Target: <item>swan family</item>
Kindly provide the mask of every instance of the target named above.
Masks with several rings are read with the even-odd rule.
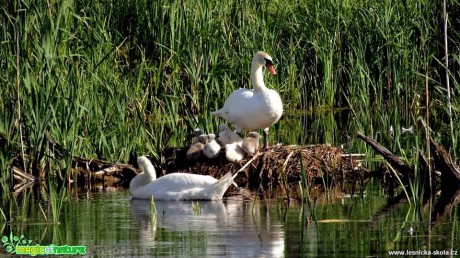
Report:
[[[259,141],[260,135],[256,132],[250,132],[245,140],[236,133],[231,131],[226,124],[221,124],[219,127],[219,136],[216,141],[216,134],[204,134],[200,128],[195,129],[195,136],[193,141],[187,152],[187,158],[190,160],[197,160],[203,157],[210,159],[217,158],[223,148],[225,152],[225,156],[229,162],[237,162],[243,159],[246,154],[253,156],[258,151],[259,147]],[[201,135],[197,135],[197,133],[202,133]]]
[[[251,65],[251,76],[253,89],[241,88],[232,92],[225,101],[222,108],[211,113],[224,119],[233,125],[237,133],[230,130],[224,123],[219,126],[218,139],[215,134],[204,134],[199,128],[194,131],[195,136],[186,155],[188,159],[195,160],[205,157],[210,159],[218,156],[224,148],[227,161],[234,162],[243,159],[245,154],[253,155],[259,150],[259,134],[251,131],[245,139],[241,138],[240,134],[244,131],[250,131],[263,128],[264,149],[268,149],[268,128],[278,122],[283,113],[283,106],[279,93],[266,87],[263,78],[263,67],[265,66],[271,74],[276,74],[272,57],[265,52],[259,51],[254,55]],[[142,172],[135,176],[130,183],[129,190],[133,198],[148,199],[152,197],[157,200],[220,200],[233,181],[234,176],[229,172],[219,179],[209,176],[181,173],[173,173],[165,175],[157,179],[155,169],[148,158],[142,156],[137,159],[138,166]]]

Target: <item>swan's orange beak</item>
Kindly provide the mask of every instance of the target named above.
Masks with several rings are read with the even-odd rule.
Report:
[[[272,66],[273,65],[267,62],[266,64],[266,68],[267,67],[271,74],[276,74],[276,72],[275,68]]]

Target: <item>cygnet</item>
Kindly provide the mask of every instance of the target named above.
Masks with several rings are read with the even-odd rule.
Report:
[[[219,127],[219,134],[218,141],[224,145],[224,146],[227,144],[231,144],[237,142],[241,147],[241,144],[243,140],[238,134],[230,130],[230,129],[227,125],[223,124],[222,123]]]
[[[250,132],[247,137],[243,140],[242,147],[243,151],[249,155],[253,155],[258,151],[259,147],[259,143],[260,135],[256,132]]]
[[[208,134],[207,136],[207,140],[203,150],[205,156],[208,158],[213,159],[211,158],[216,158],[219,154],[221,147],[215,140],[215,134]]]
[[[236,162],[242,160],[244,156],[244,153],[242,148],[239,144],[235,143],[231,143],[233,144],[227,144],[225,145],[226,153],[225,155],[228,161],[232,162]]]
[[[204,146],[203,139],[204,141],[204,137],[199,137],[204,134],[203,133],[198,127],[194,132],[195,136],[193,139],[193,142],[186,154],[186,157],[190,160],[196,160],[202,157],[203,153]]]

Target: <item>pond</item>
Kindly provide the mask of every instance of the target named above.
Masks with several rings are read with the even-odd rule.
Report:
[[[222,201],[155,201],[156,214],[150,212],[150,200],[132,200],[127,189],[109,188],[83,192],[74,191],[65,193],[68,201],[63,202],[58,223],[43,223],[43,205],[32,200],[24,221],[16,220],[2,226],[2,235],[8,235],[11,231],[15,235],[23,234],[26,239],[32,240],[32,244],[86,246],[87,257],[147,257],[151,256],[202,257],[228,256],[233,257],[351,257],[388,256],[388,251],[460,250],[459,216],[459,206],[454,206],[449,213],[435,220],[431,219],[428,208],[416,208],[406,202],[390,207],[379,182],[371,180],[365,183],[355,196],[351,196],[346,187],[330,189],[326,191],[319,189],[315,201],[303,203],[296,201],[287,202],[278,191],[262,191],[258,194],[245,189],[231,188]],[[8,255],[3,248],[0,253]]]

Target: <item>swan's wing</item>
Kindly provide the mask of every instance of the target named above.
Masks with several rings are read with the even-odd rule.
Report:
[[[283,110],[282,103],[278,93],[276,91],[268,89],[266,91],[259,93],[255,93],[254,90],[240,89],[233,92],[227,99],[223,107],[214,113],[214,114],[218,115],[234,125],[235,129],[238,131],[247,131],[257,129],[263,129],[272,125],[278,121],[282,114]]]
[[[173,173],[161,177],[150,183],[133,190],[131,194],[134,198],[149,199],[152,195],[154,199],[163,200],[177,200],[181,199],[182,194],[186,193],[192,189],[203,189],[212,184],[218,181],[218,180],[210,176],[206,176],[193,174],[179,173]]]
[[[201,187],[206,187],[218,181],[217,179],[211,176],[206,175],[202,175],[183,173],[172,173],[161,177],[156,180],[159,184],[168,186],[170,190],[177,189],[183,189]]]
[[[175,200],[220,200],[223,196],[227,190],[229,186],[233,184],[233,177],[231,172],[228,173],[211,185],[205,188],[193,188],[188,190],[170,194],[175,196]]]
[[[230,172],[218,180],[210,176],[180,173],[174,173],[164,176],[145,186],[139,188],[132,192],[133,198],[148,199],[152,196],[157,200],[214,200],[221,199],[224,193],[233,182],[233,178]]]
[[[257,106],[254,100],[254,91],[246,89],[239,89],[230,94],[230,95],[225,102],[223,107],[220,110],[216,111],[217,115],[218,115],[234,125],[237,131],[241,131],[246,128],[241,128],[240,124],[243,120],[247,119],[246,117],[252,113]]]

